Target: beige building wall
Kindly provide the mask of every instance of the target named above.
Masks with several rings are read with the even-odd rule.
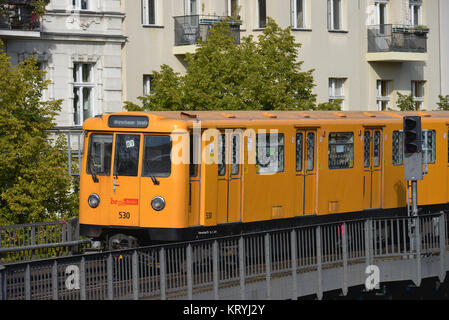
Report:
[[[304,61],[303,70],[315,69],[313,74],[316,86],[314,90],[318,102],[329,101],[329,78],[344,79],[344,110],[378,110],[377,101],[377,80],[389,80],[389,108],[395,109],[397,92],[410,94],[413,80],[425,81],[423,109],[430,110],[435,108],[441,89],[442,60],[440,54],[440,1],[445,3],[449,0],[422,0],[421,14],[422,18],[421,24],[428,26],[427,53],[385,54],[377,55],[374,62],[368,54],[368,36],[367,26],[378,23],[375,2],[385,3],[387,7],[386,24],[408,25],[410,15],[409,0],[341,0],[341,28],[332,31],[328,27],[328,0],[304,0],[304,13],[305,25],[300,28],[293,28],[292,32],[298,42],[302,44],[299,54],[299,59]],[[157,0],[157,22],[151,26],[142,24],[142,0],[125,0],[122,4],[122,9],[126,14],[123,33],[128,39],[123,49],[123,77],[124,81],[123,96],[124,100],[138,102],[137,97],[143,95],[143,76],[151,74],[163,64],[169,64],[176,72],[185,72],[185,63],[182,56],[173,54],[174,42],[174,16],[182,16],[186,14],[186,0]],[[243,21],[241,32],[242,37],[251,34],[257,36],[261,31],[258,25],[258,0],[239,0],[240,16]],[[283,28],[292,25],[293,0],[266,0],[266,14],[274,19]],[[198,14],[228,16],[226,0],[198,0]]]

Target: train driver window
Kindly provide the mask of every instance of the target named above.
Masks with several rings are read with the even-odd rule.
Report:
[[[144,146],[143,169],[142,176],[145,177],[166,177],[170,176],[171,170],[171,152],[172,144],[170,136],[147,135],[144,140]]]
[[[256,172],[260,174],[261,173],[275,173],[284,171],[284,134],[256,134]]]
[[[352,132],[344,132],[340,133],[330,133],[329,136],[328,162],[329,169],[338,169],[353,168],[354,164],[354,138]]]
[[[113,134],[91,134],[90,139],[88,153],[86,170],[88,174],[106,175],[110,175],[111,166],[112,150]]]

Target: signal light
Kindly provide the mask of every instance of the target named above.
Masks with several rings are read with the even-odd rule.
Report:
[[[422,141],[421,124],[421,117],[417,116],[407,116],[403,118],[404,142],[404,153],[420,153],[422,150],[422,144],[421,139]]]

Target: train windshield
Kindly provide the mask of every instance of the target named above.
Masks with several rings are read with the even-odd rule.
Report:
[[[91,134],[88,152],[87,163],[87,173],[94,175],[109,175],[111,168],[112,149],[113,135],[111,134]]]
[[[170,136],[163,136],[152,135],[148,136],[145,136],[144,145],[143,170],[142,177],[166,177],[170,176],[171,170],[171,152],[172,144]]]
[[[139,155],[140,145],[140,135],[124,134],[117,134],[116,137],[115,151],[114,172],[114,176],[137,176],[138,174]]]

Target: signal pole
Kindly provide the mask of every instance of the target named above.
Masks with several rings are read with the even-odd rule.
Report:
[[[417,196],[417,181],[423,179],[422,162],[422,138],[421,117],[417,116],[406,116],[403,118],[404,164],[404,176],[407,183],[407,198],[408,200],[409,188],[409,181],[411,181],[411,186],[412,206],[411,211],[409,200],[407,204],[408,216],[414,218],[409,226],[409,235],[411,243],[411,250],[413,251],[417,244],[415,244],[416,220],[418,215]]]

